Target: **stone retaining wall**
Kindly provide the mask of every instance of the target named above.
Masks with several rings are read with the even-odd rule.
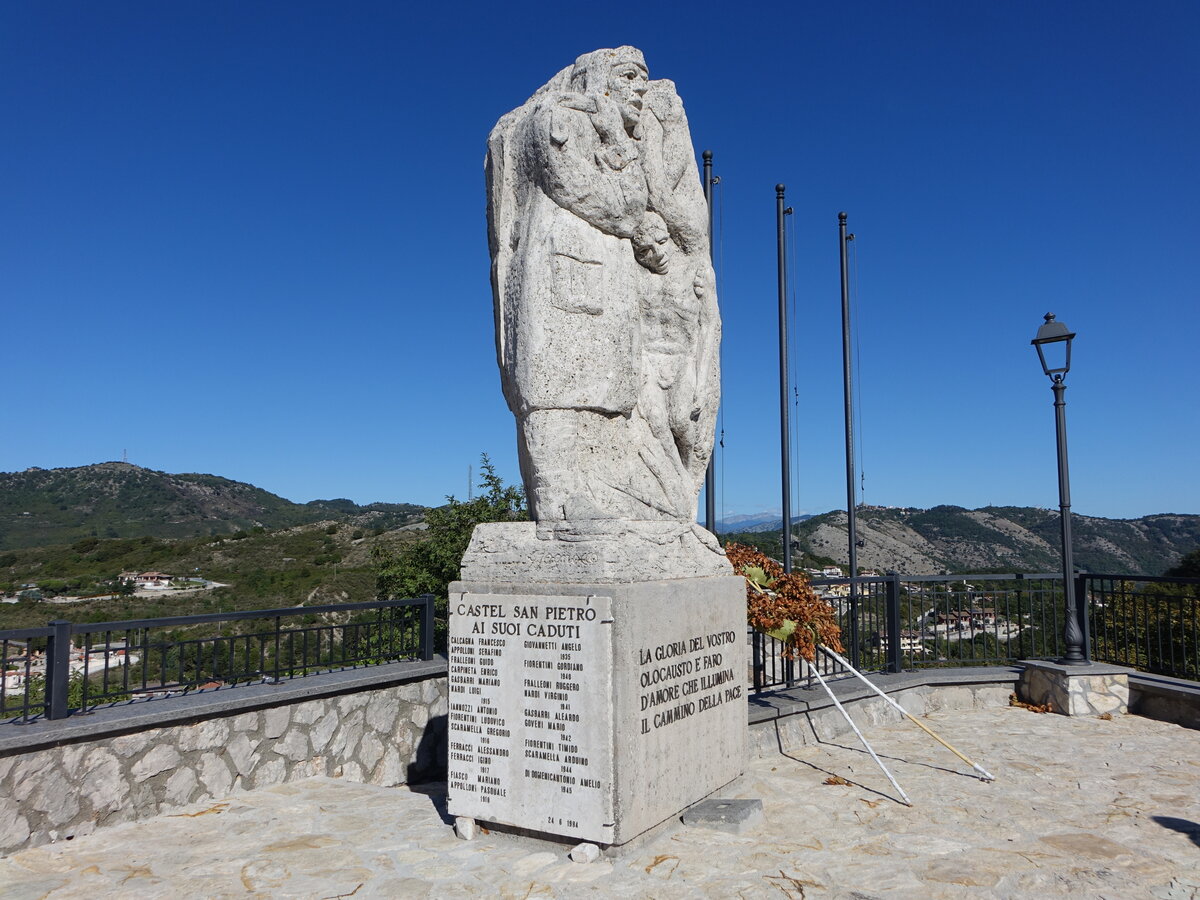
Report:
[[[1132,713],[1194,729],[1200,729],[1200,683],[1160,676],[1139,673],[1130,677],[1130,690],[1129,709]]]
[[[259,707],[235,713],[224,700],[224,710],[203,719],[161,727],[143,727],[115,735],[123,720],[112,711],[98,733],[63,742],[44,737],[54,726],[81,728],[75,718],[31,726],[3,725],[6,750],[0,747],[0,854],[57,840],[67,840],[116,823],[142,819],[234,792],[316,776],[342,777],[352,781],[386,786],[444,778],[447,683],[444,664],[439,675],[325,696],[313,696],[287,702],[285,695],[264,693],[262,688],[244,688],[231,705]],[[179,700],[158,701],[162,711]],[[10,747],[24,737],[27,748]]]

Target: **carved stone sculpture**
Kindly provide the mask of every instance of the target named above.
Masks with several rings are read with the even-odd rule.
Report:
[[[617,574],[646,553],[631,547],[648,542],[676,562],[677,575],[725,574],[730,570],[712,536],[694,524],[697,500],[711,452],[719,394],[719,318],[708,249],[708,220],[683,107],[671,81],[650,79],[641,51],[628,46],[590,52],[556,75],[519,108],[501,118],[489,137],[487,162],[489,230],[498,358],[505,397],[516,418],[522,474],[535,527],[478,533],[464,563],[464,578],[485,561],[535,554],[559,576],[630,580]]]

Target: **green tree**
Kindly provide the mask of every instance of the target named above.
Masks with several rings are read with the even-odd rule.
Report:
[[[426,512],[427,529],[424,538],[393,553],[379,546],[374,547],[373,556],[377,569],[377,592],[380,597],[412,597],[431,592],[437,599],[437,645],[444,648],[448,585],[459,577],[461,562],[475,526],[482,523],[524,520],[528,518],[524,491],[520,486],[503,484],[487,454],[482,454],[478,497],[465,502],[448,495],[446,505]]]
[[[1167,570],[1164,574],[1171,577],[1200,577],[1200,547],[1185,555],[1177,565]]]
[[[766,531],[768,532],[749,532],[729,533],[721,535],[722,546],[732,543],[741,544],[752,548],[777,561],[782,559],[782,545],[781,532]]]

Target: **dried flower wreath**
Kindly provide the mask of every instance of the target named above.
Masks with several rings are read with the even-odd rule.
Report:
[[[753,628],[784,643],[783,656],[793,659],[798,655],[809,662],[814,662],[817,645],[823,645],[837,652],[844,652],[834,612],[829,603],[818,596],[803,573],[785,573],[782,566],[756,549],[743,545],[732,543],[726,546],[726,553],[736,572],[746,578],[748,621]]]

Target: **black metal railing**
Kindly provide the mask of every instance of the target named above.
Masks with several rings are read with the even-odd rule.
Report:
[[[1093,659],[1157,674],[1200,681],[1200,578],[1131,576],[1127,575],[1087,574],[1079,576],[1077,590],[1080,606],[1086,609]]]
[[[56,720],[97,706],[122,701],[164,697],[201,689],[252,683],[275,683],[319,673],[411,659],[433,659],[434,597],[424,594],[419,598],[85,624],[56,621],[43,628],[0,631],[0,667],[5,677],[0,692],[0,718],[22,724],[40,716]]]
[[[848,661],[861,671],[897,672],[906,669],[1012,664],[1023,659],[1058,659],[1064,654],[1064,600],[1061,574],[1010,574],[931,576],[890,575],[878,578],[852,579],[812,579],[812,586],[831,603],[840,623]],[[1081,574],[1075,580],[1078,611],[1090,658],[1147,672],[1200,681],[1200,578]],[[807,681],[803,664],[783,659],[781,643],[755,632],[751,637],[753,690],[772,690]],[[818,660],[822,677],[838,677],[845,674],[835,662]]]
[[[3,679],[0,683],[0,717],[5,718],[16,715],[20,721],[27,721],[34,715],[41,714],[43,710],[41,699],[49,662],[43,654],[40,660],[37,655],[45,653],[34,648],[40,647],[44,648],[52,637],[55,629],[46,627],[0,631],[0,671]]]
[[[850,579],[811,579],[812,588],[830,603],[841,627],[846,659],[860,672],[901,671],[900,646],[893,647],[887,640],[864,640],[864,635],[882,635],[899,630],[889,617],[899,608],[895,600],[899,587],[898,576],[860,577],[853,580],[853,591]],[[751,630],[751,682],[754,690],[759,691],[790,687],[802,682],[808,684],[813,680],[807,663],[785,658],[783,642]],[[813,664],[823,679],[837,679],[851,674],[839,663],[819,653]]]
[[[1063,587],[1061,574],[992,573],[950,576],[901,576],[899,611],[904,668],[948,667],[1009,664],[1020,659],[1056,657],[1063,655]]]
[[[1010,664],[1020,659],[1054,657],[1062,655],[1062,578],[1054,574],[993,573],[969,575],[912,576],[893,574],[873,577],[812,579],[813,588],[830,603],[841,627],[846,660],[862,672],[897,672],[907,669]],[[809,682],[806,665],[783,658],[781,642],[754,632],[751,637],[752,657],[752,684],[755,691],[771,690]],[[820,655],[816,663],[823,678],[839,678],[848,674],[840,664]]]

